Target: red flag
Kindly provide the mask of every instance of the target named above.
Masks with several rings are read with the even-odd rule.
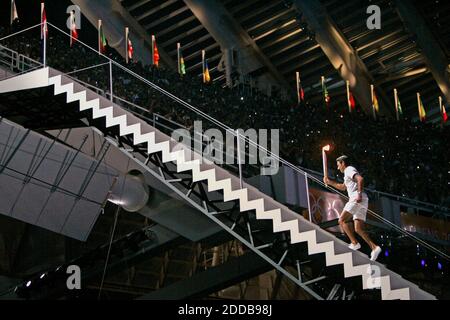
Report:
[[[159,67],[159,63],[160,57],[157,46],[156,41],[154,36],[152,36],[153,48],[153,64],[157,67]]]
[[[45,5],[42,1],[41,6],[41,39],[44,39],[44,34],[47,39],[48,36],[48,30],[46,14],[45,7]]]
[[[349,110],[350,113],[355,110],[356,103],[355,102],[352,92],[350,90],[350,83],[347,79],[346,83],[347,95],[347,99]]]
[[[129,37],[129,29],[127,26],[125,29],[125,43],[126,47],[125,56],[126,62],[128,65],[129,60],[132,59],[133,54],[133,50],[132,43]]]
[[[303,101],[305,100],[305,95],[304,90],[302,86],[300,86],[300,93],[299,91],[300,96],[300,100]]]
[[[349,100],[348,102],[351,109],[353,111],[355,110],[356,104],[355,100],[352,93],[350,92],[349,96]]]
[[[443,121],[444,123],[448,121],[448,116],[444,105],[442,105],[442,111]]]
[[[133,55],[133,53],[134,49],[133,49],[131,40],[129,39],[128,38],[128,42],[127,49],[128,59],[132,59]]]
[[[70,46],[72,47],[74,42],[78,39],[78,33],[76,28],[75,17],[73,13],[72,11],[70,19],[71,19],[70,25],[71,29]]]

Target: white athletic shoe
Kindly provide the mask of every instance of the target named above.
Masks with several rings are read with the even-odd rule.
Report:
[[[372,261],[376,261],[376,260],[381,252],[382,250],[378,245],[373,251],[372,249],[370,260]]]
[[[361,248],[360,242],[359,244],[358,242],[355,246],[352,242],[348,247],[353,250],[357,250]]]

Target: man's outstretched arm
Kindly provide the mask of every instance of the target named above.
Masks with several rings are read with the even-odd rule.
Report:
[[[332,180],[327,177],[324,177],[323,182],[324,180],[324,183],[333,187],[339,190],[344,191],[346,190],[346,188],[344,184],[337,183],[337,182]]]

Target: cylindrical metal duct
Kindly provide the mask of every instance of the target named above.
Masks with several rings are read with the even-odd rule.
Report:
[[[142,173],[136,170],[131,170],[128,174],[119,177],[112,189],[110,195],[108,199],[111,202],[120,206],[125,210],[129,212],[136,212],[143,208],[148,202],[150,193],[148,185],[145,183],[145,179]]]

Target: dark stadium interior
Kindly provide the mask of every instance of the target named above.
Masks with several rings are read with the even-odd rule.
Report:
[[[382,247],[379,263],[439,299],[450,299],[450,151],[450,122],[444,121],[438,98],[442,95],[445,106],[450,111],[450,31],[446,18],[450,12],[450,2],[441,0],[412,0],[401,3],[397,0],[310,0],[215,0],[208,5],[202,0],[111,0],[125,12],[120,23],[131,26],[134,55],[127,64],[123,37],[114,42],[105,31],[108,44],[104,57],[86,47],[98,48],[98,29],[83,11],[78,41],[70,48],[68,36],[58,31],[53,25],[68,33],[66,7],[89,1],[47,0],[44,5],[50,26],[46,50],[47,65],[107,99],[112,88],[116,105],[168,135],[178,127],[192,133],[200,111],[232,129],[279,129],[279,154],[286,162],[311,175],[308,187],[324,194],[333,192],[322,183],[322,146],[329,143],[332,147],[328,157],[329,177],[342,182],[344,177],[336,168],[335,158],[345,153],[364,178],[364,187],[371,202],[369,208],[386,219],[367,218],[368,233]],[[150,165],[179,190],[217,216],[225,227],[191,239],[171,225],[184,222],[162,217],[166,211],[176,217],[196,207],[153,185],[147,211],[130,212],[111,202],[105,202],[87,240],[80,241],[16,219],[4,211],[0,217],[0,299],[250,299],[309,300],[316,297],[279,270],[281,266],[324,298],[381,299],[379,290],[365,290],[359,277],[347,277],[341,265],[325,266],[325,253],[309,255],[306,242],[290,243],[294,236],[288,232],[275,233],[271,221],[259,220],[252,210],[241,213],[236,198],[225,202],[225,191],[208,192],[208,180],[197,182],[179,171],[173,162],[163,163],[163,151],[151,156],[141,144],[134,145],[133,138],[87,110],[80,112],[76,101],[66,102],[66,94],[54,95],[54,87],[49,87],[0,93],[0,117],[55,141],[74,151],[92,156],[82,144],[79,148],[55,132],[67,129],[82,130],[117,142],[116,149],[132,150],[128,157]],[[38,28],[20,32],[40,23],[40,2],[15,0],[19,19],[10,25],[10,1],[2,1],[0,13],[0,47],[42,62],[43,43]],[[224,165],[220,167],[266,193],[259,179],[259,167],[247,164],[242,166]],[[307,220],[312,218],[305,207],[288,201],[288,178],[284,177],[286,197],[278,196],[275,179],[270,182],[273,192],[267,195]],[[316,224],[335,238],[348,242],[335,217],[328,219],[323,214]],[[75,264],[81,268],[83,289],[67,290],[65,267]],[[381,8],[381,30],[368,30],[366,7],[375,4]],[[151,42],[141,34],[155,35],[160,57],[159,67],[138,50],[144,47],[151,56]],[[365,79],[351,83],[357,106],[350,113],[346,83],[347,71]],[[363,87],[366,83],[374,85],[381,110],[374,120],[370,87]],[[177,42],[181,44],[186,74],[179,74]],[[206,50],[207,63],[212,81],[205,84],[202,50]],[[227,49],[221,42],[233,39],[227,32],[246,43]],[[9,66],[2,62],[0,73],[26,73],[17,66]],[[397,120],[393,89],[398,91],[403,112]],[[419,121],[418,92],[426,112],[426,121]],[[304,100],[298,97],[296,72],[300,73]],[[331,101],[326,105],[321,77],[325,79]],[[217,128],[215,121],[204,121],[202,129]],[[226,50],[231,50],[232,66],[226,65]],[[353,65],[349,67],[344,52],[351,52]],[[215,13],[207,10],[211,3],[217,4]],[[132,72],[160,88],[156,89],[136,76]],[[418,28],[411,24],[411,19],[420,19]],[[2,153],[0,175],[6,167]],[[178,98],[199,110],[186,108]],[[364,244],[361,251],[367,254],[372,250]]]

